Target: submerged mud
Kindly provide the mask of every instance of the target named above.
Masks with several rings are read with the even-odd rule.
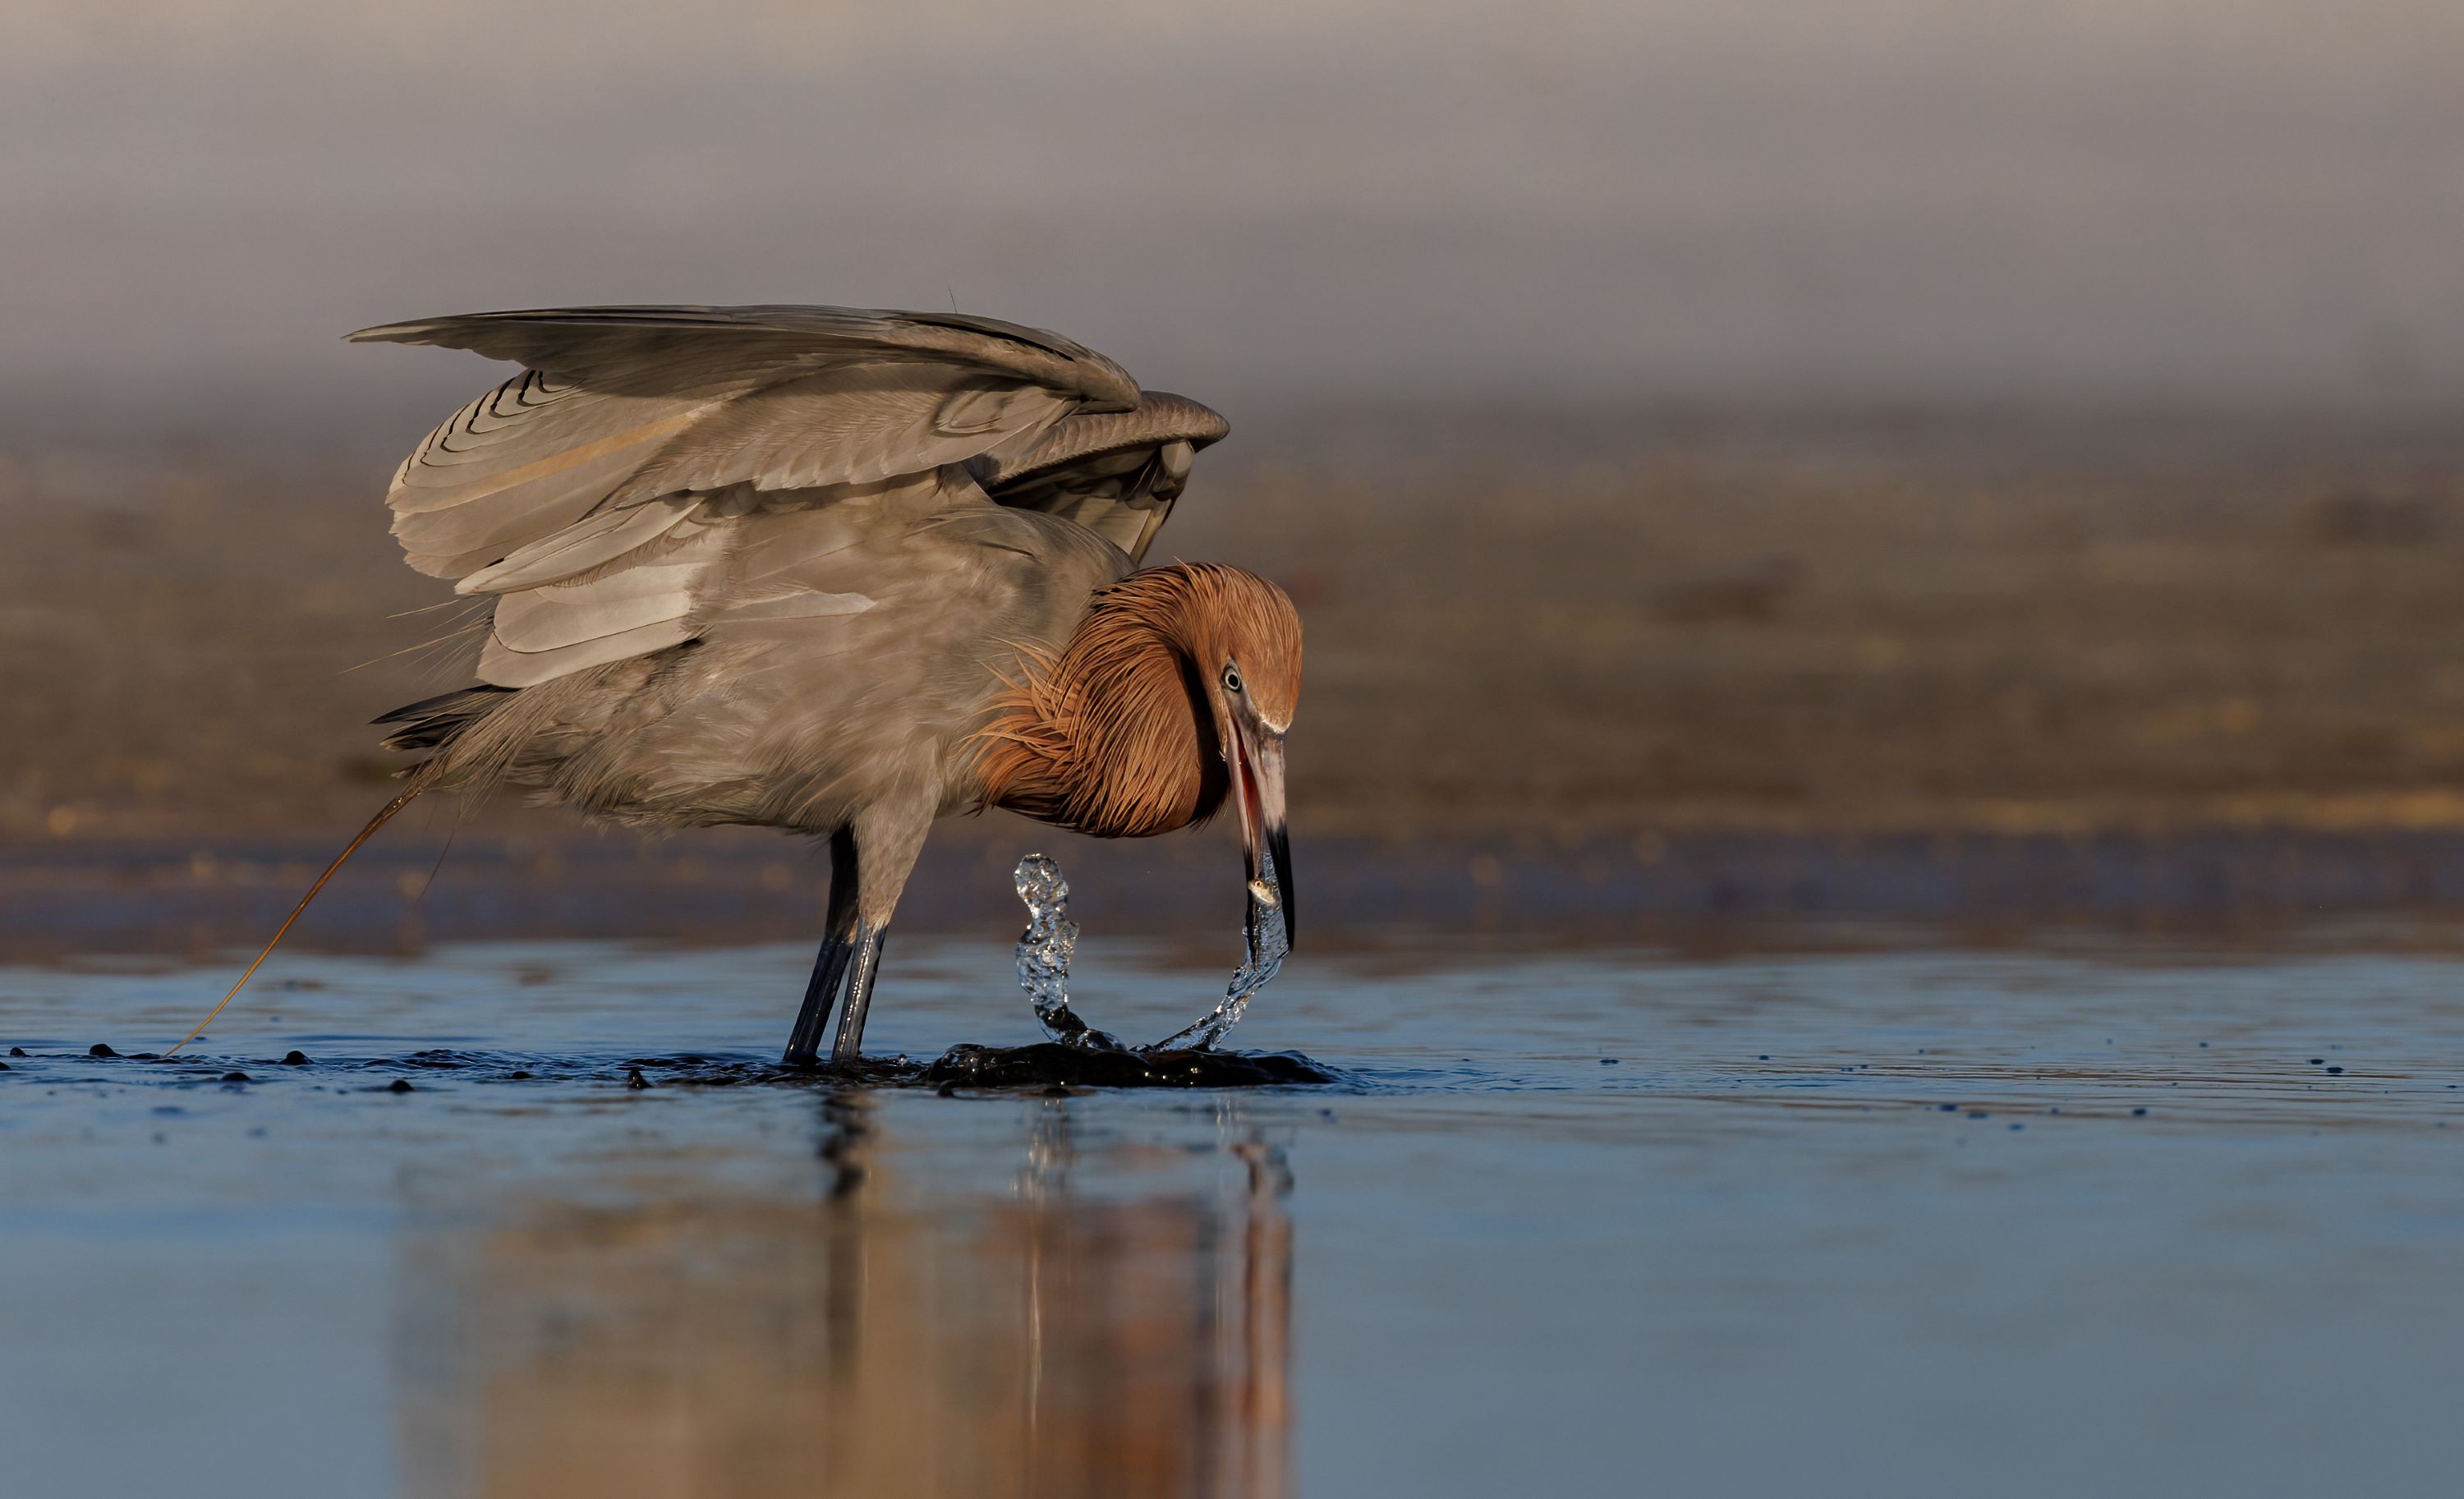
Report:
[[[156,1068],[155,1080],[174,1084],[256,1085],[265,1079],[246,1069],[287,1069],[287,1079],[373,1091],[412,1091],[424,1075],[474,1084],[604,1083],[637,1091],[660,1087],[742,1087],[916,1089],[1017,1091],[1049,1089],[1242,1089],[1337,1085],[1344,1075],[1298,1052],[1262,1053],[1065,1045],[1046,1042],[1013,1047],[958,1045],[928,1064],[902,1055],[795,1066],[774,1061],[685,1053],[611,1059],[434,1048],[402,1054],[317,1064],[296,1050],[283,1057],[167,1057],[156,1052],[120,1052],[99,1042],[82,1051],[11,1052],[30,1064],[109,1061]]]
[[[1263,1053],[1220,1052],[1211,1049],[1096,1047],[1043,1043],[1011,1048],[964,1046],[954,1047],[924,1070],[923,1082],[943,1087],[1011,1089],[1054,1086],[1113,1088],[1249,1088],[1296,1085],[1322,1086],[1339,1082],[1338,1075],[1297,1052]]]

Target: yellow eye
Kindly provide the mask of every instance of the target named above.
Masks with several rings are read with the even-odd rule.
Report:
[[[1222,675],[1222,685],[1229,694],[1238,694],[1243,691],[1242,680],[1236,667],[1227,665]]]

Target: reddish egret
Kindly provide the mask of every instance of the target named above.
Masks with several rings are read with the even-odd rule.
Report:
[[[1291,917],[1283,751],[1301,675],[1301,624],[1287,596],[1253,573],[1208,563],[1136,569],[1203,448],[1227,432],[1221,417],[1193,400],[1141,389],[1115,363],[1058,335],[971,316],[791,306],[575,308],[452,317],[363,329],[352,339],[465,348],[525,367],[430,432],[396,473],[387,499],[410,565],[494,604],[476,684],[387,713],[388,745],[427,756],[291,915],[389,817],[425,791],[520,786],[605,821],[660,827],[757,825],[826,838],[831,861],[825,936],[785,1052],[789,1064],[813,1063],[843,987],[832,1057],[857,1056],[890,919],[934,820],[992,805],[1095,836],[1153,836],[1235,806],[1251,878]]]

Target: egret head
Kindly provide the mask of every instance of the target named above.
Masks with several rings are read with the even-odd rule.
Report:
[[[1098,836],[1147,836],[1189,826],[1229,805],[1238,817],[1251,884],[1271,875],[1270,902],[1283,908],[1287,936],[1292,918],[1292,873],[1287,834],[1284,739],[1294,716],[1302,671],[1301,624],[1289,597],[1257,575],[1225,565],[1176,563],[1138,571],[1101,590],[1064,650],[999,698],[983,741],[983,803]]]
[[[1295,715],[1302,669],[1302,628],[1296,608],[1282,589],[1251,573],[1219,565],[1191,566],[1191,595],[1183,649],[1189,652],[1192,672],[1202,674],[1205,699],[1212,711],[1217,747],[1229,782],[1228,798],[1239,820],[1250,881],[1268,880],[1283,910],[1287,934],[1296,926],[1291,862],[1287,830],[1285,739]]]

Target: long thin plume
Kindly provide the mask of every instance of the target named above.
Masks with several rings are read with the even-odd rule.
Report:
[[[203,1033],[233,1000],[274,951],[328,881],[375,833],[429,787],[429,777],[416,775],[406,788],[380,809],[315,880],[270,940],[213,1009],[165,1054],[173,1055]]]
[[[343,669],[340,674],[346,674],[382,662],[444,646],[475,632],[490,622],[485,619],[466,618],[445,633],[363,661]],[[479,601],[478,608],[487,608],[494,601]]]
[[[417,893],[412,899],[414,904],[424,901],[453,848],[459,833],[475,811],[476,798],[465,797],[456,801],[452,817],[436,859],[431,866]]]

